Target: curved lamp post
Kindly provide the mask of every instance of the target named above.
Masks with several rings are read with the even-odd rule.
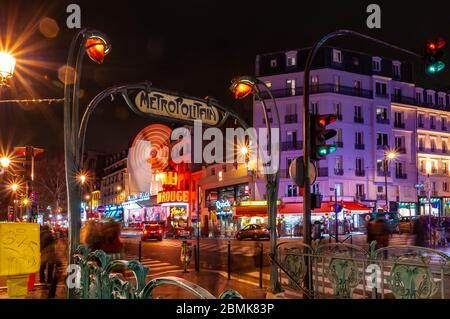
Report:
[[[255,78],[247,76],[242,76],[232,80],[232,84],[230,89],[236,99],[242,99],[251,94],[252,94],[260,101],[262,108],[267,130],[268,145],[270,145],[270,156],[273,156],[271,127],[266,104],[264,98],[262,98],[258,85],[262,85],[272,100],[278,125],[280,125],[280,120],[276,102],[270,90],[265,83]],[[271,167],[276,160],[276,172],[266,173],[266,186],[267,202],[270,233],[270,251],[275,261],[277,257],[277,234],[276,219],[277,215],[276,206],[278,195],[278,186],[279,188],[281,154],[279,148],[278,150],[277,159],[271,158]],[[270,293],[277,293],[281,291],[281,289],[278,277],[277,265],[273,262],[271,263],[270,278]],[[280,144],[278,139],[278,149]]]
[[[388,188],[387,190],[388,185],[387,181],[388,173],[388,166],[390,161],[394,161],[397,157],[398,153],[394,150],[387,150],[384,154],[384,167],[385,187],[385,200],[386,210],[389,211],[388,192]]]
[[[79,124],[79,92],[83,59],[86,53],[89,58],[97,63],[101,64],[106,54],[110,52],[111,46],[105,35],[98,31],[84,28],[78,31],[74,36],[71,42],[66,66],[67,70],[74,69],[73,73],[66,70],[64,90],[64,137],[66,178],[68,209],[69,233],[69,253],[68,260],[71,264],[73,256],[79,244],[81,223],[80,215],[81,209],[81,198],[80,187],[76,179],[77,173],[82,165],[83,157],[78,151],[80,142],[78,138]],[[69,298],[74,298],[73,289],[69,289],[68,294]]]

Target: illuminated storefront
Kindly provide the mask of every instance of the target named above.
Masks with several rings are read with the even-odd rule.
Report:
[[[124,214],[124,210],[122,205],[109,205],[105,207],[104,219],[105,218],[112,218],[118,221],[123,221]]]
[[[417,203],[413,202],[399,202],[398,205],[398,212],[401,217],[412,217],[417,215]]]
[[[189,204],[190,194],[188,190],[184,189],[179,182],[182,180],[178,178],[177,172],[170,171],[161,173],[162,191],[158,192],[157,197],[157,204],[164,209],[166,214],[168,223],[174,227],[181,227],[185,228],[189,226],[188,222],[189,218]]]
[[[235,207],[245,199],[248,199],[248,195],[249,187],[247,183],[243,183],[224,187],[206,190],[205,195],[206,199],[205,206],[209,211],[209,219],[211,223],[211,228],[216,236],[228,237],[232,237],[236,231],[240,230],[238,220],[233,212],[235,211]]]
[[[421,197],[419,198],[420,208],[420,215],[430,215],[431,211],[431,215],[436,217],[439,216],[442,211],[443,201],[443,199],[439,197],[431,197],[429,202],[427,197]]]
[[[128,201],[121,204],[124,208],[124,223],[126,227],[139,227],[144,222],[153,222],[164,223],[167,217],[166,210],[160,206],[157,205],[156,196],[152,196],[148,193],[139,193],[141,194],[132,195],[128,197]]]

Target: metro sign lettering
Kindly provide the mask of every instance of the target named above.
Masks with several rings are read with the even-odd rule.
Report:
[[[157,194],[157,204],[161,203],[178,202],[188,202],[189,200],[189,192],[187,191],[162,191]]]

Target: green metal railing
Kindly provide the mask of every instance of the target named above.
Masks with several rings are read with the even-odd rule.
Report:
[[[434,299],[439,298],[450,299],[450,257],[443,252],[428,248],[413,246],[390,246],[377,249],[375,240],[369,246],[368,250],[355,245],[340,243],[329,243],[320,245],[317,241],[312,248],[302,243],[286,242],[277,245],[278,253],[277,261],[272,259],[278,266],[280,270],[280,284],[287,289],[291,289],[300,293],[307,298],[337,298],[348,299],[352,298],[379,299]],[[307,273],[308,265],[312,269],[311,273]]]
[[[82,299],[149,299],[156,298],[154,292],[155,288],[164,285],[176,286],[191,294],[195,297],[201,299],[217,299],[209,291],[193,283],[182,278],[171,276],[154,278],[146,283],[146,279],[149,269],[136,261],[130,261],[113,259],[113,256],[106,253],[100,250],[90,251],[84,246],[79,246],[74,256],[74,261],[81,269],[80,287],[75,289],[75,297]],[[220,294],[219,299],[244,299],[237,291],[231,290],[227,290]],[[127,280],[125,274],[131,271],[134,276],[134,280]]]

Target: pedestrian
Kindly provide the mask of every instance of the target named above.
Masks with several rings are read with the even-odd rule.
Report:
[[[374,234],[375,228],[375,221],[371,216],[369,220],[367,223],[366,227],[367,231],[367,235],[366,239],[368,244],[370,245],[373,240],[374,242],[375,238]]]
[[[56,253],[56,239],[49,226],[45,225],[42,229],[41,234],[41,255],[40,278],[40,283],[45,284],[45,283],[49,286],[48,299],[56,297],[56,291],[57,283],[59,279],[59,267],[61,266],[61,262],[58,257]],[[47,278],[45,275],[45,270],[47,270]]]

